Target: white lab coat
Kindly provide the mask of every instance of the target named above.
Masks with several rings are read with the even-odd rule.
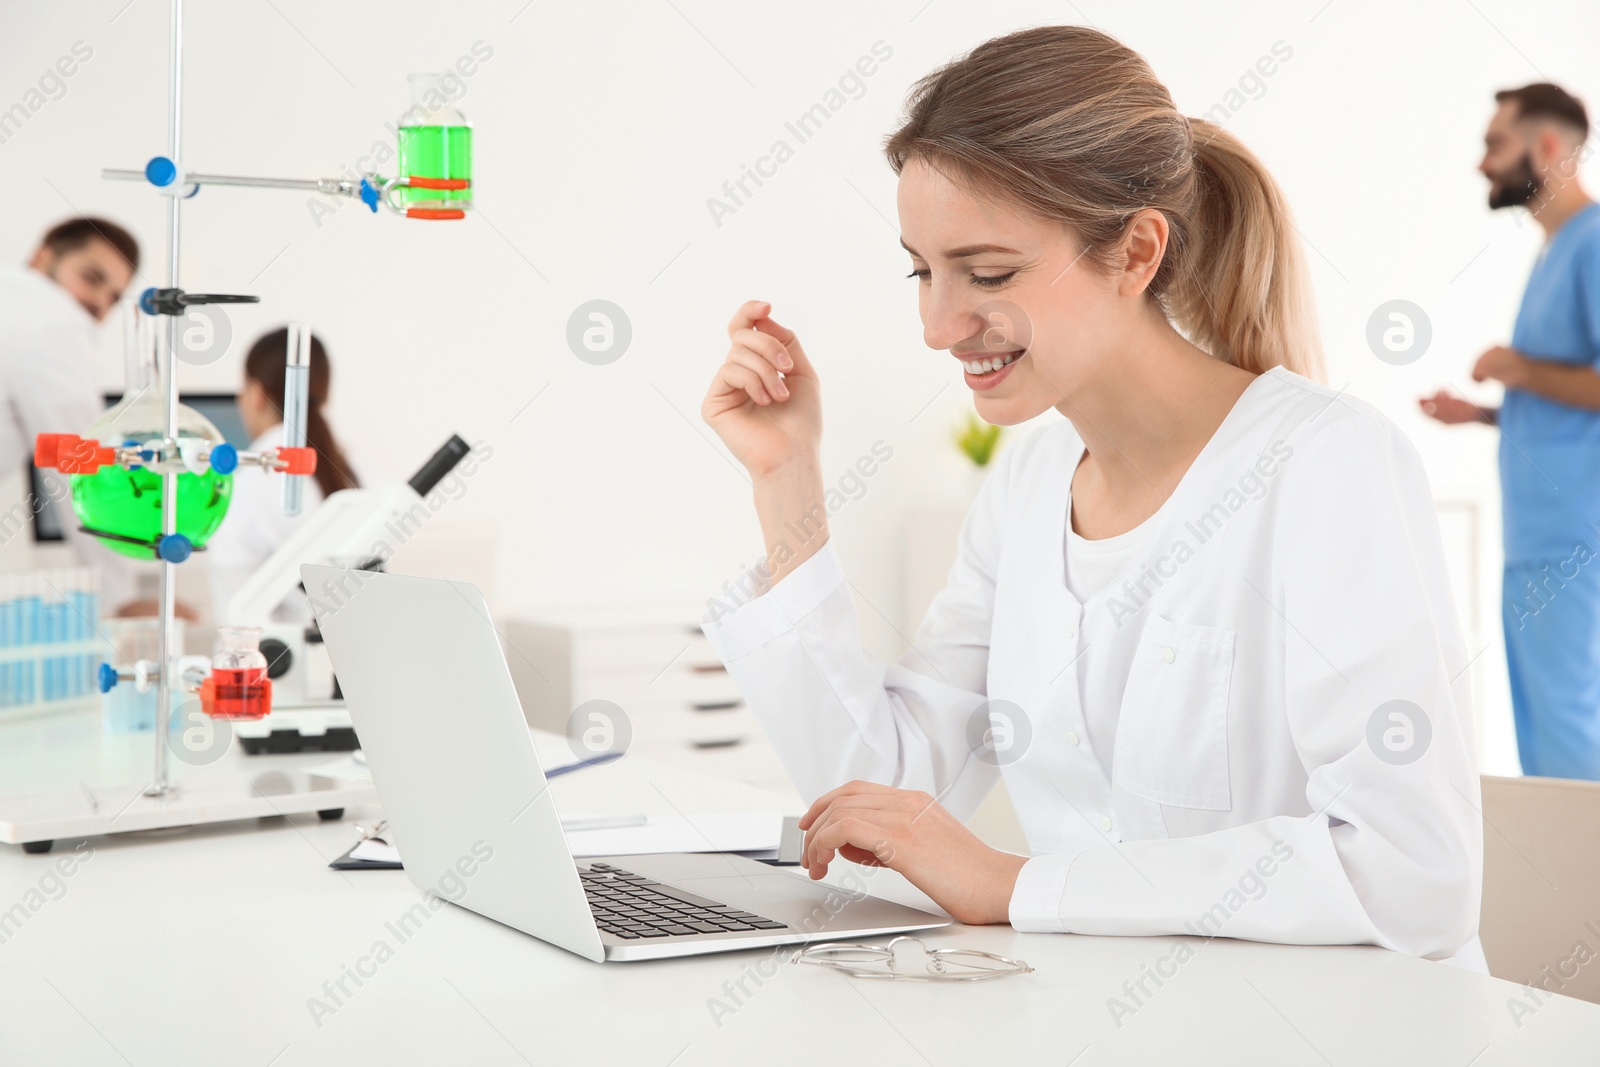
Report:
[[[930,792],[961,819],[970,816],[1002,773],[1031,848],[1009,906],[1015,929],[1124,935],[1204,934],[1294,944],[1366,943],[1487,972],[1477,933],[1482,873],[1481,793],[1467,742],[1468,659],[1454,610],[1429,486],[1417,453],[1398,429],[1371,407],[1279,368],[1254,380],[1150,524],[1145,544],[1125,576],[1080,605],[1065,586],[1063,546],[1081,440],[1065,420],[1004,450],[963,525],[955,564],[907,653],[885,665],[861,649],[851,589],[829,544],[760,596],[725,614],[714,601],[702,624],[803,794],[812,798],[855,778]],[[1090,744],[1089,718],[1115,716],[1109,778]],[[1422,710],[1397,721],[1378,709],[1399,699]],[[1410,745],[1393,729],[1422,719]]]
[[[96,371],[96,320],[59,285],[30,267],[0,264],[0,461],[9,472],[20,469],[33,454],[34,437],[41,432],[82,434],[104,409]]]
[[[232,494],[225,519],[208,542],[205,553],[215,619],[228,620],[227,603],[323,501],[322,491],[314,478],[305,478],[301,511],[296,517],[284,514],[282,498],[284,477],[253,466],[242,466],[234,473]],[[273,621],[308,621],[310,616],[303,597],[290,596],[274,610]],[[251,451],[263,451],[281,446],[285,438],[282,423],[263,431],[249,445]],[[252,620],[253,625],[267,620]]]
[[[33,454],[35,437],[40,433],[66,433],[82,435],[105,408],[96,370],[97,321],[58,284],[28,266],[0,264],[0,466],[8,475],[22,471]],[[65,476],[50,471],[43,478],[61,489],[53,509],[78,560],[101,571],[102,601],[109,609],[134,595],[133,561],[115,554],[78,529],[78,523],[65,488]]]

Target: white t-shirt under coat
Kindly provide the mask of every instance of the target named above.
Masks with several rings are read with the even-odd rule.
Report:
[[[1066,557],[1066,583],[1070,592],[1081,604],[1086,603],[1106,588],[1123,579],[1148,540],[1149,522],[1116,536],[1100,539],[1085,539],[1071,528],[1069,503],[1069,521],[1065,547]],[[1091,747],[1096,753],[1105,772],[1109,774],[1113,765],[1118,711],[1117,706],[1102,702],[1093,703],[1085,701],[1088,733]]]

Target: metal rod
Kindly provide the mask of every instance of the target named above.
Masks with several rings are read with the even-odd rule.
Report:
[[[171,791],[168,768],[168,734],[173,686],[177,679],[178,644],[177,640],[175,564],[163,559],[160,564],[160,631],[159,652],[162,664],[157,689],[154,777],[144,794],[157,797]],[[169,103],[169,159],[181,161],[181,48],[182,0],[171,0]],[[179,316],[167,316],[165,359],[166,412],[165,429],[166,444],[175,444],[178,431],[178,392],[176,354],[178,346]],[[180,198],[171,196],[168,200],[168,287],[178,288],[180,277]],[[162,530],[164,535],[177,532],[177,475],[169,470],[162,474]]]
[[[329,178],[307,179],[198,174],[188,174],[185,182],[189,185],[213,185],[298,190],[329,193],[336,193],[344,191],[341,186],[349,187],[349,195],[354,195],[358,183],[345,179]],[[112,180],[147,181],[144,170],[121,168],[103,168],[101,177]]]
[[[305,447],[307,435],[309,382],[311,351],[311,331],[304,323],[291,322],[287,329],[287,354],[285,378],[283,419],[283,447]],[[285,474],[283,486],[283,508],[286,516],[297,516],[301,513],[303,494],[303,476]]]

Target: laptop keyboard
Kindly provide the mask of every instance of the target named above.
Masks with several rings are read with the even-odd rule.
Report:
[[[579,874],[599,930],[623,939],[640,939],[707,934],[738,931],[787,929],[787,924],[730,907],[608,864],[592,863],[586,871],[580,868]]]

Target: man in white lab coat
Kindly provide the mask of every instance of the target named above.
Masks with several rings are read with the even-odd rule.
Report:
[[[97,331],[134,278],[139,264],[139,245],[124,228],[103,219],[76,216],[48,230],[26,265],[0,265],[0,470],[14,472],[25,469],[33,453],[34,438],[40,432],[82,433],[105,408],[94,364]],[[116,557],[80,534],[68,513],[62,523],[80,561],[125,574]],[[46,502],[34,499],[30,496],[9,505],[0,519],[0,538],[16,537]],[[59,514],[69,509],[64,480],[52,473],[45,479]],[[115,603],[130,590],[105,588],[107,602]]]

